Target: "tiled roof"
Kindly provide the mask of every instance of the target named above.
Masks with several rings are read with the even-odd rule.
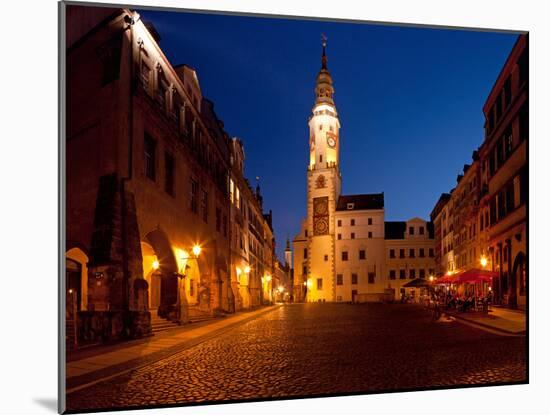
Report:
[[[404,239],[404,235],[406,230],[406,221],[386,221],[385,224],[385,239]]]
[[[361,210],[384,209],[384,193],[377,193],[375,194],[347,195],[341,195],[338,200],[336,208],[337,211],[354,210]]]

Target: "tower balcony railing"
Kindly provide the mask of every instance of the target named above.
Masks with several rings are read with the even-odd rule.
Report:
[[[338,165],[337,162],[331,161],[332,162],[328,162],[324,163],[327,165],[323,168],[337,168]],[[307,169],[308,171],[312,171],[316,169],[316,164],[312,164],[314,165],[308,165]]]

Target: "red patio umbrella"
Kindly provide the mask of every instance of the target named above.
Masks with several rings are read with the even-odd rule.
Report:
[[[463,271],[459,273],[454,275],[456,281],[452,281],[458,284],[463,283],[478,283],[485,282],[490,283],[492,280],[492,278],[497,278],[500,274],[497,272],[479,269],[468,269],[470,270]]]

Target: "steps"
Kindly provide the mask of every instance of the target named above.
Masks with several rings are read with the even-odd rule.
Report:
[[[176,328],[180,326],[175,322],[159,317],[156,310],[150,310],[151,316],[151,326],[153,334]]]
[[[190,323],[194,323],[206,321],[214,319],[210,312],[205,311],[201,310],[198,306],[190,306],[188,309],[188,318]]]

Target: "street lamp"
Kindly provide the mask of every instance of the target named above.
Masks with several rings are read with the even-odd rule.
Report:
[[[152,264],[152,268],[155,270],[157,270],[159,267],[159,262],[158,260],[154,260]]]
[[[483,268],[485,268],[487,266],[488,262],[487,257],[484,255],[482,255],[480,259],[480,263]]]
[[[186,276],[185,273],[190,268],[186,263],[187,260],[194,259],[198,260],[199,256],[201,252],[201,247],[196,243],[192,248],[193,255],[189,255],[187,251],[183,250],[182,249],[180,259],[181,263],[181,267],[179,273],[175,273],[178,278],[177,300],[177,304],[179,311],[179,319],[181,325],[182,317],[182,313],[187,314],[186,303],[187,305],[187,298],[184,292],[183,299],[180,293],[180,280],[184,280]],[[184,289],[185,291],[185,284]]]
[[[429,281],[432,282],[434,281],[434,276],[432,275],[429,276]]]

